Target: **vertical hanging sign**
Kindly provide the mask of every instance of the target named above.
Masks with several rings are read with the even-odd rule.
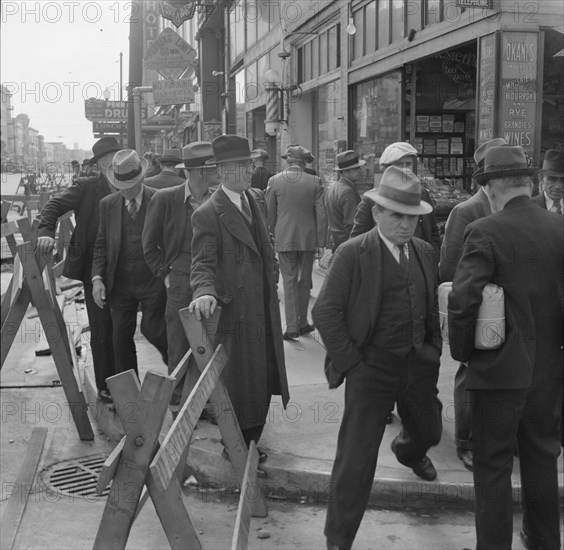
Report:
[[[496,99],[498,95],[497,61],[498,39],[498,33],[494,33],[480,37],[479,42],[478,79],[477,80],[477,146],[481,145],[497,136],[495,120]]]

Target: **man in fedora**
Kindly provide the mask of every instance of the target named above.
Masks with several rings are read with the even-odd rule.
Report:
[[[346,377],[345,405],[330,484],[333,491],[329,499],[325,531],[328,549],[350,549],[363,516],[371,492],[379,449],[386,426],[386,418],[396,402],[402,421],[402,429],[392,443],[392,450],[400,463],[412,469],[415,474],[426,481],[435,480],[437,472],[426,453],[430,447],[439,443],[442,429],[441,410],[437,387],[442,343],[438,315],[436,262],[431,245],[414,236],[419,216],[430,213],[433,206],[421,200],[421,183],[412,171],[393,166],[385,171],[378,189],[367,192],[375,204],[372,210],[377,223],[375,228],[342,244],[335,253],[313,310],[313,319],[326,347],[325,369],[330,388],[337,388]]]
[[[339,173],[339,180],[328,188],[326,195],[326,203],[328,222],[332,240],[332,249],[334,253],[336,248],[348,239],[351,232],[357,207],[361,199],[355,186],[362,176],[361,167],[365,165],[365,160],[359,160],[356,152],[352,150],[347,150],[336,155],[336,169]]]
[[[178,149],[165,149],[158,162],[161,170],[158,174],[151,177],[147,177],[144,182],[146,186],[150,187],[156,190],[177,186],[183,184],[185,180],[179,176],[175,166],[182,162],[181,154]]]
[[[252,152],[260,154],[254,160],[254,169],[251,176],[251,187],[265,191],[269,180],[273,175],[265,165],[266,160],[269,158],[267,151],[262,149],[256,149]]]
[[[553,149],[546,151],[543,162],[541,173],[542,178],[541,182],[542,192],[532,199],[534,203],[548,210],[562,215],[564,211],[564,203],[563,199],[564,193],[564,153]]]
[[[453,280],[456,269],[462,253],[464,232],[467,225],[473,221],[491,214],[491,210],[488,198],[480,185],[478,191],[469,199],[456,205],[450,213],[446,223],[444,237],[440,253],[439,274],[440,282],[449,282]],[[465,388],[467,369],[465,363],[460,363],[455,378],[453,395],[454,399],[455,425],[455,440],[457,455],[467,470],[471,471],[473,458],[472,451],[472,420],[468,393]],[[479,146],[473,156],[479,172],[483,171],[485,153],[489,148],[507,144],[503,138],[494,138]]]
[[[286,324],[286,330],[283,334],[284,340],[293,340],[314,330],[307,317],[312,283],[312,273],[315,250],[324,248],[327,231],[327,221],[324,200],[324,191],[321,179],[305,172],[306,161],[312,154],[302,146],[289,146],[285,154],[288,166],[270,179],[266,193],[269,226],[274,239],[284,286],[284,300]]]
[[[448,318],[451,356],[455,359],[467,363],[466,388],[471,395],[477,550],[512,548],[513,520],[513,490],[511,477],[514,451],[519,450],[523,511],[522,540],[527,549],[560,549],[560,530],[558,478],[559,428],[562,403],[562,378],[564,243],[561,217],[538,207],[530,201],[534,168],[529,168],[523,147],[504,145],[486,150],[483,170],[474,174],[475,181],[484,186],[493,214],[470,223],[466,228],[463,251],[455,273],[448,301]],[[475,326],[484,288],[490,282],[503,288],[505,300],[505,342],[499,349],[483,351],[475,348]]]
[[[145,158],[139,158],[135,150],[123,149],[114,155],[112,164],[106,169],[106,177],[118,192],[104,198],[100,203],[100,223],[95,245],[92,272],[93,296],[96,305],[103,310],[108,305],[112,319],[115,361],[117,373],[133,369],[138,375],[138,364],[134,337],[137,325],[137,312],[141,307],[142,315],[140,331],[161,354],[163,361],[167,362],[167,345],[164,315],[166,297],[163,281],[154,276],[144,259],[141,239],[146,216],[147,206],[156,191],[142,184],[149,164]]]
[[[192,291],[190,283],[192,256],[191,244],[193,233],[191,218],[195,210],[212,196],[209,188],[219,183],[216,164],[206,164],[206,161],[213,161],[213,152],[210,142],[194,142],[183,147],[182,152],[183,161],[175,166],[188,172],[188,179],[180,185],[158,191],[149,204],[146,221],[143,232],[143,248],[146,261],[155,276],[163,280],[166,287],[166,309],[165,314],[167,330],[169,363],[169,374],[173,371],[189,349],[189,344],[178,313],[179,310],[188,306],[192,300]],[[174,414],[178,411],[181,394],[181,387],[177,386],[171,399],[171,409]],[[191,371],[187,383],[194,384],[199,375],[199,371]]]
[[[112,323],[109,309],[101,309],[97,307],[92,296],[91,274],[94,248],[99,224],[99,202],[115,190],[106,177],[105,171],[110,164],[115,153],[121,149],[116,139],[108,136],[100,139],[93,146],[93,157],[89,160],[100,166],[100,171],[95,178],[79,178],[74,184],[50,199],[41,213],[37,245],[40,252],[51,254],[55,244],[55,234],[58,218],[70,211],[74,211],[75,225],[68,249],[63,271],[65,277],[82,281],[84,285],[84,295],[90,330],[90,341],[95,378],[99,397],[104,401],[112,401],[106,383],[106,378],[116,374],[112,341]]]
[[[404,169],[409,169],[417,174],[417,150],[410,144],[406,142],[395,142],[385,148],[379,160],[380,169],[383,171],[390,166],[397,166]],[[438,260],[441,246],[439,228],[432,210],[429,214],[420,215],[416,229],[415,236],[424,240],[433,246]],[[369,195],[365,193],[357,208],[354,220],[353,228],[350,235],[351,237],[362,234],[374,227],[374,218],[372,215],[372,210],[373,204]],[[425,202],[432,204],[429,193],[425,187],[421,184],[421,197]]]
[[[149,152],[147,156],[143,156],[149,161],[150,165],[146,177],[150,178],[157,175],[161,172],[161,168],[159,162],[160,157],[157,153]]]
[[[236,135],[222,135],[212,141],[213,154],[218,167],[221,185],[205,203],[193,213],[193,224],[191,285],[194,293],[190,309],[200,318],[210,316],[218,303],[223,307],[217,332],[217,341],[225,346],[229,362],[222,374],[247,446],[253,440],[258,443],[264,427],[272,395],[281,395],[285,407],[289,399],[279,307],[275,277],[275,255],[266,221],[266,202],[262,191],[250,188],[252,161],[256,154],[251,153],[247,139]],[[261,450],[260,461],[267,457]],[[215,414],[230,414],[217,410]]]

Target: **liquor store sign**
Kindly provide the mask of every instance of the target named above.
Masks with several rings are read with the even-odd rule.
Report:
[[[120,101],[110,101],[94,99],[85,100],[85,116],[87,120],[94,121],[128,121],[128,102]],[[147,120],[147,107],[142,107],[142,119]]]

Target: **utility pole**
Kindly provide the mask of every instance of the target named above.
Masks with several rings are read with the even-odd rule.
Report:
[[[122,102],[123,100],[123,52],[120,52],[120,86],[119,101]]]
[[[143,68],[143,18],[138,15],[130,17],[130,44],[129,63],[128,102],[128,148],[132,149],[141,148],[141,143],[137,144],[135,141],[135,107],[134,102],[136,99],[133,92],[134,88],[142,86]],[[131,4],[133,14],[143,14],[143,3],[138,1]]]

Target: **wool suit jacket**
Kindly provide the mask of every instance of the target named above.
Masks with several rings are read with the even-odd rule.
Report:
[[[350,236],[351,238],[364,233],[375,227],[375,221],[372,214],[372,208],[375,203],[370,198],[363,196],[357,208]],[[424,240],[433,246],[438,258],[439,256],[441,243],[439,229],[433,211],[431,213],[419,216],[418,223],[421,229]],[[421,199],[429,204],[433,204],[429,194],[426,188],[422,186],[421,191]]]
[[[357,207],[361,199],[358,193],[351,182],[345,179],[341,179],[330,186],[326,193],[326,205],[329,228],[333,240],[334,248],[337,247],[348,239],[353,227],[354,220]]]
[[[289,399],[279,306],[275,278],[275,256],[266,221],[266,203],[263,191],[252,188],[246,191],[257,233],[256,241],[247,222],[220,186],[193,214],[192,265],[190,281],[194,300],[203,295],[214,295],[223,308],[217,332],[218,342],[224,345],[230,362],[222,374],[235,408],[241,410],[248,406],[249,396],[261,403],[268,402],[270,394],[280,394],[285,406]],[[272,368],[273,374],[270,388],[267,373],[268,368]],[[243,429],[254,426],[245,425],[245,419],[238,417]]]
[[[471,223],[466,229],[462,256],[453,281],[453,289],[449,296],[448,314],[451,355],[457,360],[468,363],[466,389],[490,390],[501,389],[526,389],[538,378],[562,378],[562,334],[564,242],[561,216],[539,208],[526,196],[519,196],[509,201],[503,210]],[[478,350],[474,348],[474,336],[476,320],[484,286],[490,282],[504,289],[506,339],[504,344],[496,350]]]
[[[544,192],[541,191],[539,194],[531,198],[531,201],[546,210],[547,208],[546,202],[546,198]]]
[[[142,237],[145,259],[152,272],[164,280],[171,265],[178,256],[181,250],[184,241],[191,241],[193,236],[191,217],[194,211],[190,202],[185,203],[185,183],[178,186],[157,191],[149,204]],[[185,267],[189,273],[190,264]]]
[[[307,173],[299,167],[291,166],[270,178],[266,193],[268,209],[268,223],[275,240],[275,248],[276,252],[313,251],[318,247],[324,247],[326,242],[327,222],[324,200],[324,190],[320,178]]]
[[[351,239],[340,246],[334,254],[323,284],[312,311],[313,319],[327,349],[326,372],[330,387],[336,387],[341,384],[347,372],[363,360],[363,347],[370,342],[377,323],[383,296],[382,256],[384,244],[380,240],[377,227],[367,233]],[[429,369],[430,377],[438,372],[442,343],[439,325],[437,287],[437,270],[434,249],[423,240],[413,237],[411,241],[416,256],[409,260],[419,262],[425,277],[427,296],[427,313],[424,343],[416,352],[419,369]]]
[[[446,223],[444,239],[441,248],[440,255],[439,272],[440,282],[452,281],[459,261],[462,254],[465,227],[471,222],[491,214],[491,209],[489,201],[481,185],[479,189],[472,197],[465,201],[456,205],[450,213]]]
[[[92,268],[92,277],[97,275],[102,277],[106,288],[106,293],[109,294],[114,286],[116,269],[121,248],[122,226],[122,216],[124,199],[121,193],[115,193],[103,199],[100,203],[100,223],[94,251],[94,258]],[[148,206],[155,192],[153,189],[143,186],[143,197],[142,201]]]
[[[58,218],[70,211],[74,211],[75,221],[75,227],[72,234],[63,270],[63,275],[68,278],[80,280],[90,285],[94,247],[99,225],[99,203],[103,198],[112,193],[108,180],[100,173],[97,177],[78,178],[74,184],[49,200],[42,211],[38,232],[38,237],[45,236],[54,238]]]
[[[145,179],[144,184],[156,190],[168,188],[173,187],[180,185],[184,183],[184,178],[174,173],[167,171],[161,171],[160,173],[154,176]]]

